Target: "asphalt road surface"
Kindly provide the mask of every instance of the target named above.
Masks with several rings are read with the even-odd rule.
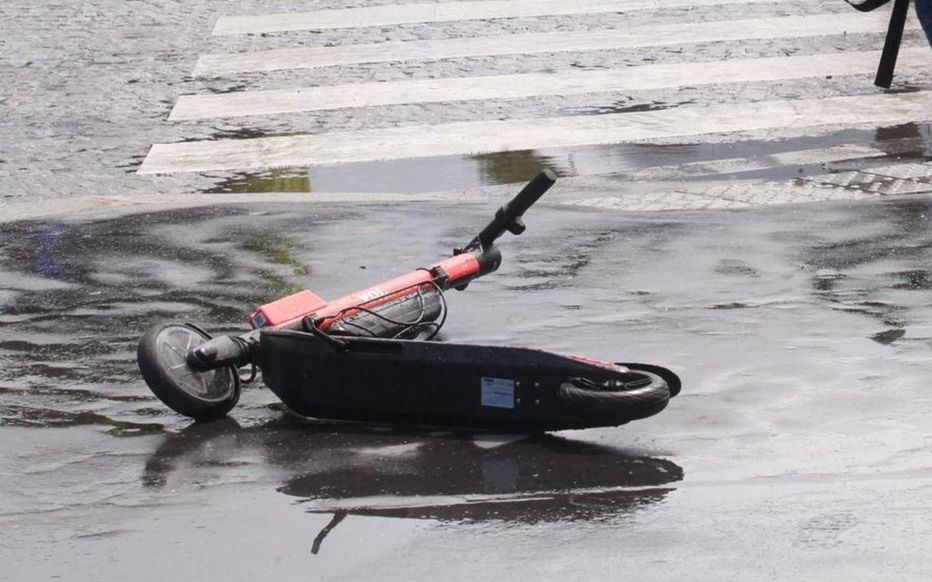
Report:
[[[892,92],[871,86],[888,12],[859,15],[840,2],[772,2],[715,0],[395,3],[161,2],[3,3],[0,141],[0,545],[0,580],[224,579],[335,580],[724,580],[928,580],[932,574],[929,477],[930,229],[930,51],[912,19]],[[451,296],[446,337],[459,341],[525,346],[668,366],[684,378],[683,392],[658,416],[622,427],[527,437],[331,425],[292,417],[258,382],[225,421],[194,426],[152,397],[135,368],[135,343],[148,326],[168,320],[193,321],[215,332],[239,330],[252,307],[304,287],[330,298],[432,262],[468,240],[505,196],[544,166],[563,176],[527,218],[529,232],[504,242],[502,270]]]
[[[78,223],[33,220],[9,226],[2,237],[4,309],[0,338],[1,525],[7,533],[0,542],[7,580],[198,577],[359,580],[377,573],[385,580],[473,579],[497,575],[512,580],[609,580],[626,571],[648,580],[786,580],[926,579],[932,571],[924,541],[929,536],[929,353],[932,331],[929,295],[929,201],[918,198],[780,206],[757,209],[619,213],[545,205],[528,214],[529,232],[505,243],[502,270],[451,296],[447,337],[460,341],[526,346],[669,366],[684,378],[684,390],[661,415],[619,428],[569,432],[524,440],[432,431],[341,428],[292,418],[261,384],[246,390],[229,423],[195,426],[154,400],[137,373],[133,349],[144,328],[165,320],[195,321],[214,331],[233,330],[253,306],[304,285],[329,298],[431,261],[468,237],[491,208],[472,203],[452,212],[446,202],[355,206],[282,204],[176,211]]]

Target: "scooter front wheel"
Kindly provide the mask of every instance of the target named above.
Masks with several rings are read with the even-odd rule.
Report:
[[[204,421],[223,417],[233,408],[239,399],[241,384],[237,370],[231,366],[203,371],[194,370],[188,365],[187,354],[210,339],[209,334],[190,324],[170,323],[151,327],[141,338],[137,351],[137,359],[140,370],[148,386],[157,397],[174,411],[199,421]]]
[[[583,377],[574,377],[563,383],[557,393],[559,402],[565,410],[582,418],[604,421],[610,418],[615,424],[619,424],[655,415],[664,409],[671,398],[680,392],[680,380],[678,376],[665,368],[642,364],[616,364],[627,370],[616,377],[608,380]]]

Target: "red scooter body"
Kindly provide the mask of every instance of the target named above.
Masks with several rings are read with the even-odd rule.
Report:
[[[555,174],[544,170],[523,188],[513,199],[498,210],[493,220],[464,248],[455,250],[452,257],[334,300],[326,301],[310,291],[305,290],[259,307],[248,319],[254,329],[266,328],[300,330],[312,325],[317,330],[331,334],[386,338],[402,337],[407,332],[415,333],[429,327],[442,313],[442,293],[451,288],[462,289],[474,279],[497,270],[501,263],[501,254],[493,243],[506,231],[520,235],[525,229],[522,216],[556,180]]]
[[[431,265],[328,302],[307,289],[262,306],[249,316],[249,323],[253,328],[300,329],[306,320],[313,321],[319,330],[334,333],[343,321],[351,321],[354,328],[360,327],[371,330],[366,324],[366,315],[379,319],[379,315],[373,315],[394,306],[393,319],[408,322],[422,313],[426,322],[435,319],[439,312],[434,306],[439,307],[439,301],[434,301],[442,292],[452,288],[464,288],[471,280],[498,269],[501,258],[496,248],[489,251],[471,251],[462,253]],[[387,335],[366,332],[362,335],[382,337]],[[424,302],[411,301],[420,296]],[[354,333],[344,333],[344,335],[359,335]]]

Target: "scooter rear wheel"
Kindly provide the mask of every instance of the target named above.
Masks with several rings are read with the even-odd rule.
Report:
[[[137,359],[140,370],[148,386],[157,397],[174,411],[199,421],[205,421],[223,417],[233,408],[239,399],[241,384],[237,370],[230,366],[201,372],[191,369],[186,359],[188,353],[210,339],[210,335],[191,324],[169,323],[150,328],[141,338],[137,351]]]

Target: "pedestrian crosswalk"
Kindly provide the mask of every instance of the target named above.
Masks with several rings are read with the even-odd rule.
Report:
[[[426,62],[454,58],[628,49],[756,39],[795,39],[828,35],[878,32],[878,20],[859,13],[848,14],[832,14],[825,18],[817,18],[809,15],[660,25],[628,30],[591,30],[519,34],[501,36],[401,41],[321,47],[291,48],[236,54],[212,54],[199,57],[194,73],[201,76],[372,63],[389,63],[415,60]]]
[[[190,139],[154,145],[138,170],[140,174],[238,172],[509,152],[575,148],[630,143],[740,142],[746,139],[778,139],[789,130],[800,135],[851,128],[870,129],[909,124],[922,128],[932,120],[932,51],[921,44],[916,22],[910,22],[898,69],[899,90],[881,92],[870,85],[886,25],[882,10],[866,14],[840,10],[831,0],[816,0],[823,14],[793,14],[791,4],[764,3],[759,0],[492,0],[448,1],[341,8],[283,14],[219,17],[213,32],[219,40],[252,34],[248,52],[217,52],[199,56],[193,75],[209,79],[249,79],[239,91],[179,96],[168,121],[175,124],[249,123],[252,127],[274,117],[279,130],[269,137]],[[482,28],[491,19],[527,20],[560,16],[559,31],[502,33]],[[868,144],[832,143],[808,153],[824,153],[827,162],[850,153],[851,158],[882,156]],[[605,14],[639,13],[641,26],[598,28],[598,19],[577,24],[576,17]],[[728,155],[719,163],[675,164],[684,179],[698,167],[725,170],[743,162]],[[367,121],[368,128],[327,125],[325,117],[335,110]],[[415,23],[432,31],[427,38],[396,40],[392,28]],[[393,111],[392,107],[434,106],[435,117],[428,123]],[[515,73],[495,59],[527,60],[539,54],[546,65]],[[669,164],[647,162],[641,170],[624,163],[626,171],[636,174],[672,176]],[[501,117],[501,104],[535,101],[519,118]],[[471,102],[470,118],[443,119],[443,108]],[[280,131],[282,120],[303,128],[311,117],[322,120],[315,131]],[[645,12],[663,9],[668,17],[660,24],[644,26]],[[255,80],[278,73],[288,73],[273,89]],[[330,78],[348,78],[355,82],[320,82],[317,70],[336,71]],[[575,99],[606,104],[602,110],[572,108]],[[378,75],[402,64],[406,67],[403,80]],[[387,32],[383,42],[369,42],[371,26]],[[315,43],[314,30],[329,30],[326,42]],[[457,23],[469,21],[469,35],[458,35]],[[622,99],[636,105],[619,109],[612,107]],[[733,17],[753,7],[755,17]],[[791,152],[781,154],[787,164],[794,159]],[[635,104],[645,94],[645,107]]]
[[[741,104],[685,106],[666,110],[536,119],[473,121],[430,126],[413,125],[382,129],[327,133],[319,136],[291,136],[230,140],[200,141],[155,145],[140,169],[142,173],[181,171],[204,172],[222,170],[296,166],[303,164],[348,163],[407,158],[466,155],[477,152],[511,151],[541,148],[560,148],[708,134],[784,128],[809,124],[816,119],[821,126],[895,125],[932,115],[932,91],[898,95],[847,96],[822,99],[769,101]]]
[[[256,34],[275,32],[385,26],[419,23],[431,23],[508,18],[524,18],[546,16],[591,14],[653,10],[664,8],[685,8],[734,4],[751,4],[768,0],[522,0],[474,1],[388,5],[267,15],[221,16],[214,27],[213,35]]]
[[[873,73],[881,51],[852,51],[842,53],[668,64],[657,64],[606,70],[574,70],[560,72],[481,76],[323,86],[276,90],[181,96],[168,118],[172,121],[289,113],[343,108],[490,99],[517,99],[548,95],[568,95],[606,92],[628,92],[655,89],[675,89],[686,86],[757,82]],[[932,59],[932,53],[924,47],[903,49],[899,61],[901,67],[921,68]]]

